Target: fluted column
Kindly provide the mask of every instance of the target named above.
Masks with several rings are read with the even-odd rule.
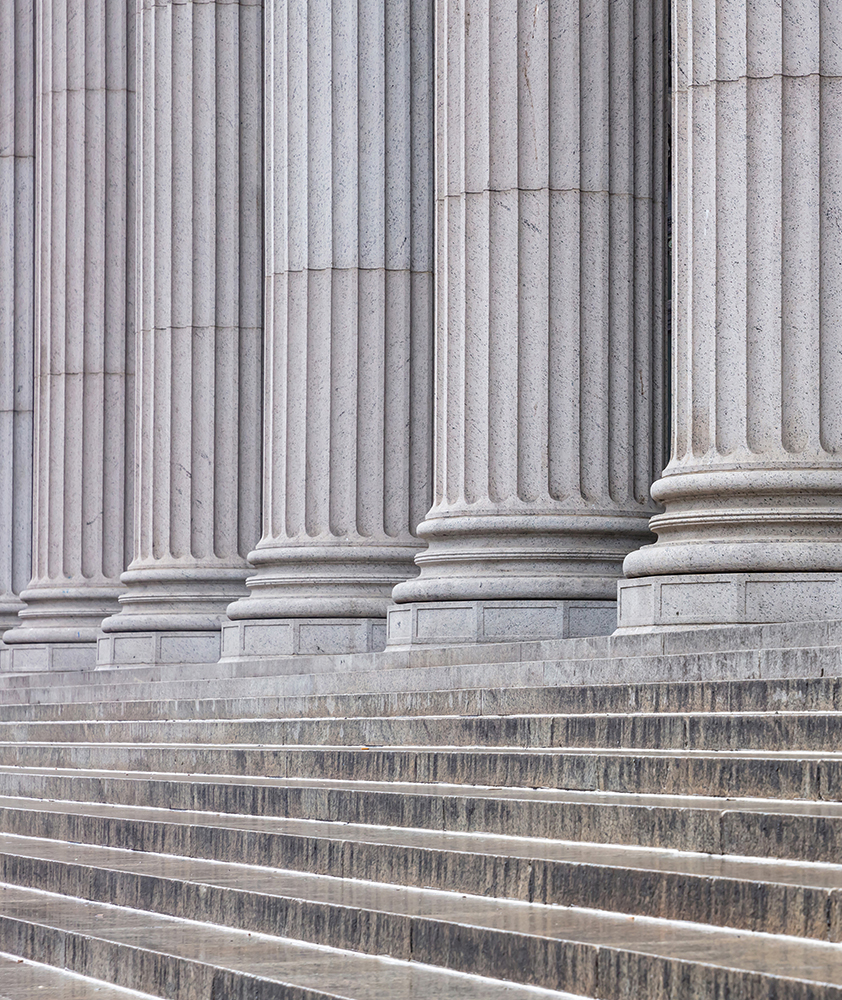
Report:
[[[395,601],[416,606],[391,613],[390,641],[469,641],[613,629],[614,605],[577,606],[574,624],[560,600],[613,601],[623,557],[646,538],[653,508],[647,491],[661,464],[661,413],[664,91],[665,20],[661,0],[553,0],[529,4],[508,0],[438,0],[438,263],[435,501],[418,533],[429,547],[416,558],[421,576],[396,588]]]
[[[18,596],[30,579],[31,558],[32,438],[34,323],[34,203],[35,82],[34,37],[35,20],[33,0],[9,0],[0,6],[0,634],[17,623],[17,614],[24,606]]]
[[[250,596],[230,606],[229,616],[242,624],[226,627],[225,649],[232,654],[369,648],[383,642],[382,627],[392,587],[410,572],[418,543],[412,532],[429,504],[432,278],[432,4],[427,0],[275,0],[267,5],[267,197],[266,416],[263,536],[251,556]]]
[[[218,658],[219,628],[227,603],[245,591],[246,555],[259,536],[262,317],[261,262],[262,240],[262,1],[188,2],[141,0],[138,13],[139,125],[138,454],[136,470],[137,511],[134,534],[134,558],[123,577],[122,612],[105,622],[100,661]],[[160,633],[166,633],[170,651],[162,650]]]
[[[621,626],[630,627],[842,618],[842,354],[840,350],[842,291],[842,7],[833,0],[758,0],[744,5],[715,0],[704,5],[678,0],[676,7],[674,162],[675,166],[675,330],[672,458],[652,493],[667,509],[651,522],[659,541],[629,556],[624,567],[630,579],[621,588]]]
[[[130,440],[126,402],[131,379],[131,317],[127,309],[132,241],[128,209],[131,196],[133,99],[127,56],[132,23],[126,0],[36,0],[37,26],[35,49],[37,64],[36,160],[35,329],[34,501],[32,579],[22,596],[21,625],[5,633],[6,643],[27,645],[27,650],[14,651],[15,659],[30,665],[91,662],[95,636],[102,618],[116,607],[120,572],[125,568],[125,523],[129,495],[124,484]]]

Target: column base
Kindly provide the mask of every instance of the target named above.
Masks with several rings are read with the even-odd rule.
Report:
[[[383,651],[386,639],[386,619],[379,618],[310,618],[288,619],[255,619],[230,622],[222,625],[222,660],[299,655],[330,654],[344,654]]]
[[[842,619],[842,573],[728,573],[724,574],[679,574],[627,579],[618,583],[618,634],[655,630],[693,628],[708,625],[725,625],[760,624]]]
[[[108,633],[99,637],[97,643],[96,665],[100,668],[135,665],[217,663],[220,655],[220,634],[218,630],[202,631],[164,631]]]
[[[96,642],[73,642],[69,643],[55,642],[40,642],[7,644],[0,641],[0,672],[31,672],[93,669],[96,665]]]
[[[479,643],[496,643],[584,637],[611,634],[617,626],[616,602],[606,600],[598,601],[568,600],[530,601],[526,600],[492,601],[413,602],[394,606],[388,610],[388,648],[436,645],[459,645]]]

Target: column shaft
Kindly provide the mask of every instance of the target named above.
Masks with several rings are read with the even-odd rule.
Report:
[[[181,658],[218,658],[218,629],[228,602],[245,591],[246,555],[259,536],[262,310],[261,268],[262,232],[262,1],[177,3],[142,0],[138,15],[139,123],[138,459],[136,469],[137,508],[133,560],[123,576],[122,612],[103,623],[106,633],[144,633],[130,641],[104,640],[100,659],[119,660],[130,644],[132,657],[155,659],[159,632],[212,633],[199,638],[195,649],[184,636]]]
[[[421,576],[395,588],[396,602],[613,600],[623,557],[646,538],[653,508],[647,492],[661,462],[664,210],[664,14],[660,0],[555,0],[533,5],[509,0],[438,0],[438,290],[435,501],[418,533],[429,545],[417,558]],[[443,602],[438,618],[455,622],[459,616]],[[513,606],[510,637],[518,637],[517,608]],[[409,621],[402,611],[392,621]],[[424,614],[432,624],[434,606]]]
[[[133,241],[128,212],[131,195],[133,97],[126,50],[133,23],[125,0],[36,0],[38,81],[36,140],[37,187],[35,260],[36,310],[33,552],[32,579],[23,595],[22,624],[4,635],[6,643],[92,643],[103,616],[116,607],[120,571],[125,567],[125,524],[129,494],[124,485],[131,438],[127,430],[126,402],[131,382],[131,318],[127,305]],[[91,654],[76,647],[73,663]]]
[[[419,545],[412,532],[429,504],[432,269],[432,10],[430,1],[345,0],[286,3],[276,0],[267,7],[267,198],[266,417],[263,536],[249,559],[256,570],[247,582],[252,595],[230,607],[233,619],[281,619],[274,648],[304,648],[285,645],[291,619],[319,619],[313,626],[333,650],[355,645],[353,620],[384,619],[392,586],[407,576]],[[346,620],[330,626],[324,619]]]
[[[842,596],[842,504],[842,411],[838,405],[842,372],[839,332],[842,315],[842,199],[842,10],[831,0],[765,0],[737,5],[720,0],[703,5],[681,0],[676,4],[675,109],[675,331],[672,459],[652,493],[667,509],[651,522],[659,542],[630,555],[624,568],[630,580],[622,588],[624,626],[784,620],[841,616]]]
[[[34,29],[35,23],[33,0],[12,0],[0,6],[0,632],[14,626],[23,604],[18,596],[31,577],[32,430],[34,329],[35,83]]]

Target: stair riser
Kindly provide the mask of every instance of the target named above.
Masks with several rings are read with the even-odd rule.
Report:
[[[384,848],[386,856],[377,856],[370,846],[356,845],[330,852],[341,867],[318,873],[531,902],[598,909],[835,942],[842,940],[842,892],[665,873],[524,859]],[[413,932],[406,918],[278,898],[162,878],[5,853],[1,856],[4,881],[99,902],[127,906],[188,919],[209,922],[343,948],[407,959]],[[422,959],[417,953],[414,959],[436,965],[437,955]],[[502,978],[517,978],[512,971]]]
[[[766,814],[601,806],[590,804],[514,803],[458,798],[432,802],[412,796],[402,803],[397,796],[382,796],[379,801],[324,800],[322,810],[315,799],[297,817],[305,819],[533,837],[608,844],[655,847],[696,852],[836,863],[842,854],[842,821],[815,817],[779,817]],[[0,808],[0,831],[9,833],[227,861],[289,867],[279,854],[283,844],[275,833],[240,831],[228,828],[68,814],[37,809]]]
[[[676,756],[653,757],[580,754],[433,752],[326,751],[314,750],[266,752],[203,751],[200,769],[187,767],[189,773],[220,774],[218,791],[210,792],[211,782],[199,785],[184,781],[161,782],[116,777],[93,778],[34,774],[13,770],[0,771],[0,794],[100,801],[220,811],[251,812],[283,815],[285,789],[263,785],[225,784],[224,775],[269,775],[294,779],[459,784],[513,788],[534,788],[652,794],[760,797],[833,801],[842,798],[842,761],[752,759],[738,760]],[[191,755],[180,750],[172,753],[153,751],[165,773],[178,773]],[[105,770],[130,770],[138,755],[134,749],[115,765],[115,753],[108,750]],[[50,751],[47,757],[53,766],[73,767],[75,754]],[[31,747],[20,756],[33,759]]]
[[[467,746],[543,748],[547,747],[772,751],[776,750],[837,752],[842,744],[842,715],[748,716],[668,716],[462,717],[278,720],[70,723],[0,723],[0,742],[113,743],[142,744],[156,743],[282,745],[307,746]]]
[[[49,965],[171,1000],[301,1000],[336,1000],[335,995],[258,980],[254,977],[217,969],[205,964],[111,942],[0,915],[0,950]]]
[[[424,715],[436,714],[497,715],[540,713],[571,714],[641,712],[775,711],[785,705],[789,711],[838,711],[842,705],[841,685],[839,678],[703,682],[623,685],[417,692],[358,695],[247,698],[140,701],[116,701],[0,706],[0,721],[104,720],[207,719]]]
[[[0,916],[0,948],[10,953],[176,1000],[326,1000],[326,994],[281,986],[237,973],[216,972],[208,965]],[[696,1000],[701,997],[738,997],[742,1000],[842,1000],[842,989],[690,964],[680,961],[567,942],[546,942],[532,975],[554,974],[561,984],[587,990],[590,995],[611,1000],[646,996],[648,1000]],[[427,934],[420,931],[412,946],[423,954],[437,952],[457,966],[463,961],[483,964],[487,974],[502,961],[496,950],[483,951],[468,928],[458,928],[455,937],[440,925],[429,925]],[[519,963],[520,980],[529,975],[529,967]],[[504,961],[517,960],[517,956],[506,956]]]

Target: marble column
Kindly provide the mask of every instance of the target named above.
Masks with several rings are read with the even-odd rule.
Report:
[[[0,633],[17,624],[17,614],[24,606],[19,596],[31,576],[32,434],[34,325],[34,204],[35,103],[34,16],[33,0],[9,0],[0,6]],[[5,664],[11,655],[0,641],[0,660]]]
[[[275,0],[267,5],[267,108],[266,398],[263,537],[248,558],[255,569],[248,581],[251,595],[228,608],[233,623],[224,629],[223,654],[238,655],[371,649],[384,643],[385,616],[392,587],[410,573],[419,544],[412,531],[429,505],[432,321],[432,1],[426,0]]]
[[[131,315],[129,310],[132,239],[129,208],[132,195],[132,84],[127,57],[132,21],[126,0],[36,0],[36,53],[38,87],[36,117],[35,356],[34,475],[32,578],[21,596],[27,607],[20,612],[21,624],[5,633],[15,666],[44,667],[92,663],[100,620],[115,607],[126,554],[124,526],[130,495],[125,487],[131,437],[127,429],[131,379]]]
[[[662,464],[662,404],[665,86],[666,21],[661,0],[556,0],[528,4],[510,0],[438,0],[437,91],[438,257],[435,500],[418,533],[429,547],[416,558],[421,576],[395,588],[396,609],[390,612],[389,643],[471,642],[605,632],[614,629],[616,584],[624,556],[648,538],[649,487]]]
[[[228,602],[245,592],[246,554],[259,538],[262,315],[262,0],[227,2],[141,0],[138,12],[139,131],[139,265],[136,511],[133,560],[123,575],[122,611],[104,622],[99,662],[215,661],[219,654],[219,629]]]
[[[675,172],[675,330],[672,458],[652,494],[666,509],[651,522],[659,541],[628,556],[620,595],[622,628],[842,618],[842,352],[842,7],[833,0],[765,0],[740,5],[718,0],[704,5],[678,0],[676,10],[674,158]]]

